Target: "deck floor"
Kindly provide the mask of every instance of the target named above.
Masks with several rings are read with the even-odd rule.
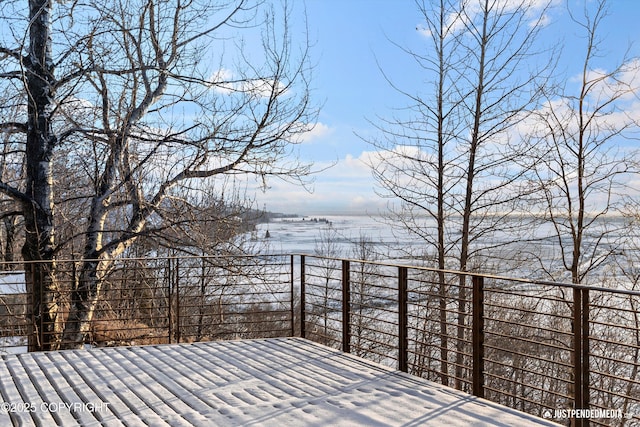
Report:
[[[272,339],[112,348],[10,355],[0,357],[0,419],[0,426],[21,425],[40,425],[213,426],[335,426],[339,425],[396,426],[443,425],[452,426],[526,426],[554,424],[364,360],[300,338]]]

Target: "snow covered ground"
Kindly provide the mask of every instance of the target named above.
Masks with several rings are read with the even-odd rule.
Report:
[[[133,347],[99,348],[89,350],[33,353],[0,357],[0,379],[4,403],[0,402],[0,425],[91,425],[251,426],[355,426],[408,426],[431,425],[464,426],[551,426],[555,424],[364,360],[300,338],[267,339]]]
[[[0,337],[0,355],[7,354],[18,354],[27,352],[28,347],[27,344],[27,337],[19,336],[10,336],[6,337]]]
[[[10,272],[0,272],[0,317],[3,313],[2,306],[8,297],[26,293],[26,288],[24,271],[12,271]],[[26,337],[14,336],[0,336],[0,355],[10,353],[23,353],[27,351],[26,341]]]
[[[26,293],[26,287],[25,280],[24,271],[13,271],[9,272],[0,272],[0,296],[4,295]]]

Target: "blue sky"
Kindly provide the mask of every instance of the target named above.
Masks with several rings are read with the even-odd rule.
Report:
[[[385,208],[387,201],[375,195],[375,182],[363,161],[374,149],[359,137],[375,136],[375,131],[369,121],[375,121],[378,116],[390,117],[394,108],[402,107],[406,102],[387,83],[380,68],[395,81],[408,85],[420,83],[423,77],[410,58],[393,44],[417,47],[426,40],[416,28],[423,22],[413,0],[305,0],[310,37],[314,42],[312,57],[314,63],[313,84],[315,100],[322,105],[316,128],[300,148],[300,157],[315,164],[315,169],[322,169],[331,164],[335,166],[315,175],[311,194],[298,186],[274,180],[269,182],[270,189],[257,195],[258,206],[264,205],[271,211],[305,214],[354,213],[375,213]],[[631,53],[637,57],[640,46],[640,3],[635,0],[615,0],[609,4],[609,14],[601,28],[607,51],[598,65],[604,69],[617,63],[632,43]],[[565,0],[560,0],[549,16],[549,23],[542,44],[563,44],[563,53],[559,70],[569,78],[579,72],[584,43],[578,27],[569,23]],[[295,2],[294,23],[302,28],[303,16],[302,2]],[[571,5],[582,5],[592,0],[568,0]]]

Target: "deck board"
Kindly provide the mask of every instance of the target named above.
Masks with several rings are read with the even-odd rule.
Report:
[[[5,361],[4,358],[0,358],[0,401],[14,403],[23,401],[22,400],[21,394],[13,380],[10,368]],[[12,412],[4,411],[0,410],[0,425],[5,426],[14,425],[28,425],[32,420],[30,414],[24,411]]]
[[[427,424],[505,426],[529,426],[554,424],[376,364],[300,338],[273,339],[109,348],[1,356],[0,361],[0,401],[16,404],[29,403],[36,411],[9,414],[0,407],[0,425],[25,425],[140,426],[144,425],[163,426],[236,426],[325,425],[414,426]],[[76,405],[66,409],[63,404]]]

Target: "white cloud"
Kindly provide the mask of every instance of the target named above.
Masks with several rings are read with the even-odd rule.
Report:
[[[624,129],[627,136],[640,132],[636,118],[640,116],[640,60],[633,60],[623,65],[617,75],[612,75],[610,70],[599,68],[588,71],[585,77],[588,88],[582,107],[584,115],[589,118],[587,125],[594,140],[598,140],[598,136],[603,137],[613,135],[612,129],[620,130]],[[574,97],[558,97],[547,102],[538,109],[537,114],[518,121],[516,130],[519,135],[536,135],[541,138],[548,133],[548,128],[540,121],[538,117],[553,117],[561,123],[565,129],[567,134],[577,134],[580,122],[579,117],[578,103],[583,77],[582,73],[571,76],[568,80],[569,84],[568,94],[574,93]],[[612,142],[624,146],[624,135],[619,138],[615,138]]]
[[[213,73],[209,79],[212,89],[222,94],[241,93],[262,97],[268,97],[274,90],[284,92],[285,89],[283,84],[272,79],[242,77],[238,77],[230,70],[225,68],[221,68]]]
[[[256,194],[259,205],[265,204],[268,210],[290,213],[306,214],[323,213],[374,213],[386,207],[386,201],[378,196],[374,190],[374,184],[367,162],[376,153],[372,152],[363,152],[357,157],[347,154],[331,167],[315,176],[315,180],[311,187],[311,192],[306,191],[299,185],[273,180],[269,182],[269,189],[264,193]],[[317,169],[332,166],[328,163],[319,162],[313,166]]]
[[[408,155],[417,158],[430,159],[429,154],[415,147],[407,146],[397,146],[392,150],[370,151],[361,151],[359,155],[346,154],[334,164],[321,162],[316,162],[313,167],[318,170],[327,169],[315,176],[315,181],[312,186],[312,192],[307,192],[299,185],[273,180],[269,181],[269,189],[265,192],[257,195],[259,206],[265,204],[268,210],[288,213],[309,214],[349,213],[353,214],[374,213],[387,210],[390,199],[384,198],[376,193],[376,182],[373,177],[371,167],[381,167],[383,162],[394,167],[401,169]],[[410,183],[410,177],[404,177],[408,184]]]
[[[539,20],[531,20],[529,23],[529,28],[542,27],[544,27],[549,26],[552,20],[549,14],[545,13],[545,14],[540,15]]]
[[[310,143],[315,141],[326,137],[330,135],[334,132],[334,129],[327,125],[319,122],[310,127],[309,125],[309,130],[300,136],[300,143]]]
[[[491,4],[491,10],[498,14],[508,14],[520,9],[527,12],[525,17],[528,21],[529,27],[540,26],[545,26],[549,24],[551,20],[550,16],[544,12],[548,5],[550,0],[523,0],[519,1],[511,0],[498,0]],[[484,8],[482,0],[460,0],[455,12],[449,13],[446,18],[445,25],[446,29],[448,35],[453,35],[464,30],[467,24],[474,21],[481,15]],[[420,33],[426,37],[431,36],[431,31],[424,25],[419,25],[417,28]],[[552,5],[560,3],[560,0],[551,0]],[[464,13],[460,13],[463,9]]]
[[[589,97],[594,101],[599,102],[603,100],[616,98],[620,101],[632,101],[637,100],[640,96],[640,60],[636,59],[621,66],[619,72],[611,75],[611,71],[600,69],[595,69],[588,72],[586,76],[587,82],[592,86],[589,93]],[[580,83],[582,79],[582,75],[577,75],[571,80]]]
[[[233,87],[231,82],[233,78],[233,73],[230,69],[221,68],[214,73],[209,79],[211,86],[215,91],[227,94],[233,92]]]
[[[419,25],[416,29],[421,35],[427,38],[430,38],[432,35],[432,31],[427,27],[423,25]]]

